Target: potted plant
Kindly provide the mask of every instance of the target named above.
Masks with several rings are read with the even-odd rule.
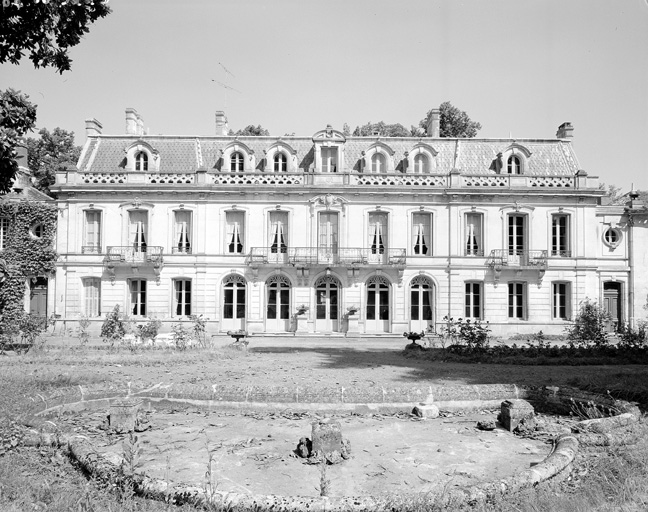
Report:
[[[303,304],[299,306],[297,306],[296,311],[296,315],[304,315],[309,309],[309,307]]]
[[[421,339],[425,337],[425,333],[424,331],[418,332],[411,331],[409,332],[404,332],[403,335],[405,337],[409,340],[411,341],[411,345],[416,345],[417,347],[419,346],[416,342]]]
[[[348,315],[351,316],[357,314],[358,310],[359,310],[358,306],[354,304],[348,307],[347,310]]]

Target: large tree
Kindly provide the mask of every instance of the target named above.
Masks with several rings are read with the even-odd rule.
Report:
[[[467,113],[454,106],[449,102],[444,102],[439,106],[440,114],[440,120],[439,133],[440,137],[457,138],[474,138],[482,127],[480,123],[471,120]],[[432,113],[431,109],[426,115],[426,117],[420,121],[419,126],[426,132]]]
[[[5,193],[9,191],[18,168],[15,148],[27,132],[34,126],[36,119],[36,106],[29,102],[28,96],[12,89],[0,92],[0,193]]]
[[[72,62],[68,54],[69,49],[79,43],[83,35],[89,31],[89,25],[111,12],[106,0],[70,0],[66,1],[52,0],[3,0],[0,12],[0,64],[5,63],[19,64],[22,58],[27,55],[35,67],[52,67],[60,73],[69,70]],[[9,191],[17,170],[15,147],[23,136],[34,127],[36,116],[36,106],[30,103],[27,96],[11,89],[0,93],[0,193]]]
[[[256,126],[252,125],[248,125],[248,126],[235,132],[232,130],[229,131],[229,135],[242,136],[269,136],[270,134],[268,130],[264,128],[260,125]]]
[[[33,172],[36,179],[35,187],[52,196],[49,187],[54,184],[57,170],[64,169],[69,165],[74,165],[80,156],[81,148],[74,143],[74,133],[57,127],[51,132],[44,128],[39,131],[40,138],[29,138],[25,140],[29,155],[29,167]]]
[[[28,55],[35,67],[53,67],[61,73],[70,69],[71,61],[68,52],[70,48],[79,44],[83,35],[89,31],[89,25],[111,12],[106,0],[70,0],[66,1],[52,0],[9,0],[3,1],[0,19],[0,63],[10,62],[17,65],[24,55]]]

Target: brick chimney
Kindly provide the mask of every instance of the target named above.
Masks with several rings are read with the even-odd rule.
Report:
[[[573,138],[573,125],[569,122],[563,122],[559,127],[556,133],[556,137],[560,139],[569,139]]]
[[[97,120],[93,118],[85,119],[85,127],[86,137],[98,135],[102,133],[102,124]]]
[[[432,137],[437,138],[440,136],[440,109],[436,108],[431,110],[431,114],[429,123],[426,130],[428,137]]]
[[[224,136],[228,135],[229,130],[228,125],[228,120],[223,111],[216,111],[215,115],[216,125],[216,136]]]
[[[141,115],[135,109],[131,108],[127,108],[125,112],[126,114],[126,134],[131,135],[144,135],[144,128],[143,119]]]

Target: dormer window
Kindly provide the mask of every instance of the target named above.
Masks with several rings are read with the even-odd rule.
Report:
[[[273,168],[274,172],[286,172],[287,170],[287,158],[285,154],[283,153],[277,153],[274,157],[274,164]]]
[[[429,160],[427,155],[419,153],[414,158],[414,167],[413,172],[421,174],[424,173],[429,173]]]
[[[135,170],[138,171],[148,171],[148,155],[143,151],[141,151],[136,154],[135,161]]]
[[[387,173],[387,164],[385,156],[381,153],[375,153],[371,158],[371,167],[372,173]]]
[[[521,161],[519,157],[515,155],[513,155],[508,158],[507,163],[507,172],[510,174],[514,174],[516,175],[521,174]]]
[[[230,167],[231,171],[236,172],[244,172],[244,158],[241,152],[236,151],[232,153],[230,161],[231,165]]]

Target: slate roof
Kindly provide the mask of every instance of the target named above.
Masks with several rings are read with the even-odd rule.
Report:
[[[221,151],[235,140],[242,142],[254,152],[258,170],[263,167],[264,151],[280,139],[288,144],[296,151],[298,167],[303,170],[312,170],[314,154],[312,137],[236,137],[230,136],[202,137],[145,135],[125,135],[121,136],[97,135],[88,138],[77,166],[82,172],[122,172],[125,165],[125,151],[133,143],[143,140],[159,152],[161,173],[192,173],[202,166],[209,171],[220,170]],[[562,139],[515,139],[456,139],[432,138],[347,137],[345,144],[345,162],[347,171],[356,171],[363,152],[378,140],[394,150],[394,161],[397,169],[401,169],[406,153],[421,141],[437,150],[437,174],[449,174],[454,168],[469,174],[494,174],[491,165],[498,153],[503,152],[513,144],[526,148],[531,154],[527,161],[525,175],[573,175],[580,169],[570,141]]]

